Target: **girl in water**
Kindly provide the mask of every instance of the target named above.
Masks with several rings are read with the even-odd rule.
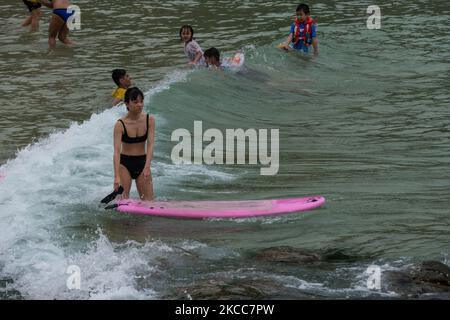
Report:
[[[179,32],[180,38],[184,45],[184,51],[189,60],[189,65],[204,65],[203,55],[203,51],[197,42],[193,39],[194,33],[193,28],[189,25],[185,25],[181,27]]]
[[[124,190],[122,198],[127,199],[129,198],[132,180],[135,180],[136,185],[140,198],[145,201],[152,201],[154,197],[151,170],[151,162],[153,157],[154,141],[155,121],[154,117],[143,113],[144,99],[144,94],[136,87],[126,90],[124,101],[128,111],[126,116],[118,120],[114,128],[114,190],[118,190],[121,185]]]

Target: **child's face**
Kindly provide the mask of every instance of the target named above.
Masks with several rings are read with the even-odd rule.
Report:
[[[187,42],[191,40],[192,34],[190,30],[191,29],[186,28],[184,30],[183,28],[181,35],[182,41],[186,43]]]
[[[121,86],[127,88],[131,86],[132,82],[132,78],[129,74],[125,74],[125,76],[120,79],[120,82]]]
[[[217,65],[218,63],[218,62],[215,57],[211,56],[212,57],[204,57],[205,61],[205,62],[208,66],[213,65]]]
[[[306,22],[307,20],[307,15],[302,11],[304,10],[299,10],[301,11],[297,11],[297,13],[296,13],[298,18],[300,22]]]

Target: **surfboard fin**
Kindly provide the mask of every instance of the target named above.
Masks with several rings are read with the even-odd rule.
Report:
[[[117,208],[118,208],[119,205],[117,204],[113,204],[115,205],[112,205],[105,207],[105,210],[111,210]]]
[[[121,185],[116,192],[116,190],[115,190],[109,195],[104,198],[100,203],[107,204],[114,200],[117,196],[122,194],[124,191],[123,187]]]

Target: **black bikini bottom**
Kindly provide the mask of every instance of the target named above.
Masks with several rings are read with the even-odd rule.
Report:
[[[36,9],[38,9],[42,6],[41,5],[40,3],[36,3],[25,0],[23,0],[24,4],[28,7],[29,12],[31,12]]]
[[[121,154],[120,160],[120,164],[124,166],[128,170],[130,174],[132,179],[134,180],[138,178],[144,169],[146,161],[146,155],[140,156],[130,156]]]

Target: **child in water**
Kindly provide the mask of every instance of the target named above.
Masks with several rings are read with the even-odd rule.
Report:
[[[41,6],[40,2],[37,0],[23,0],[24,3],[27,7],[29,11],[29,15],[24,21],[22,24],[22,27],[25,27],[31,24],[31,30],[37,30],[39,27],[39,20],[42,15],[41,9],[40,11]]]
[[[217,48],[213,47],[205,51],[204,55],[205,61],[207,67],[212,67],[221,70],[226,70],[230,71],[235,70],[237,71],[242,69],[244,61],[244,57],[241,52],[237,52],[232,56],[221,59],[220,51]]]
[[[318,51],[317,25],[310,15],[310,10],[308,5],[304,4],[299,4],[296,10],[296,14],[297,16],[295,22],[291,26],[290,33],[285,43],[280,46],[286,50],[292,49],[300,50],[306,53],[309,53],[309,48],[312,44],[314,51],[314,55],[317,56],[319,52]]]
[[[193,28],[189,25],[185,25],[181,27],[179,32],[180,38],[184,45],[184,51],[189,60],[189,65],[204,65],[203,55],[203,51],[197,42],[193,39],[194,33]]]
[[[217,49],[213,47],[208,49],[207,49],[204,54],[205,62],[207,67],[214,67],[218,69],[223,70],[224,68],[220,59],[220,51]]]
[[[112,93],[113,99],[112,105],[115,106],[124,101],[125,94],[128,88],[132,87],[132,79],[130,75],[129,74],[128,75],[126,70],[122,69],[115,69],[112,73],[112,78],[115,83],[116,83],[117,87],[117,89]]]

